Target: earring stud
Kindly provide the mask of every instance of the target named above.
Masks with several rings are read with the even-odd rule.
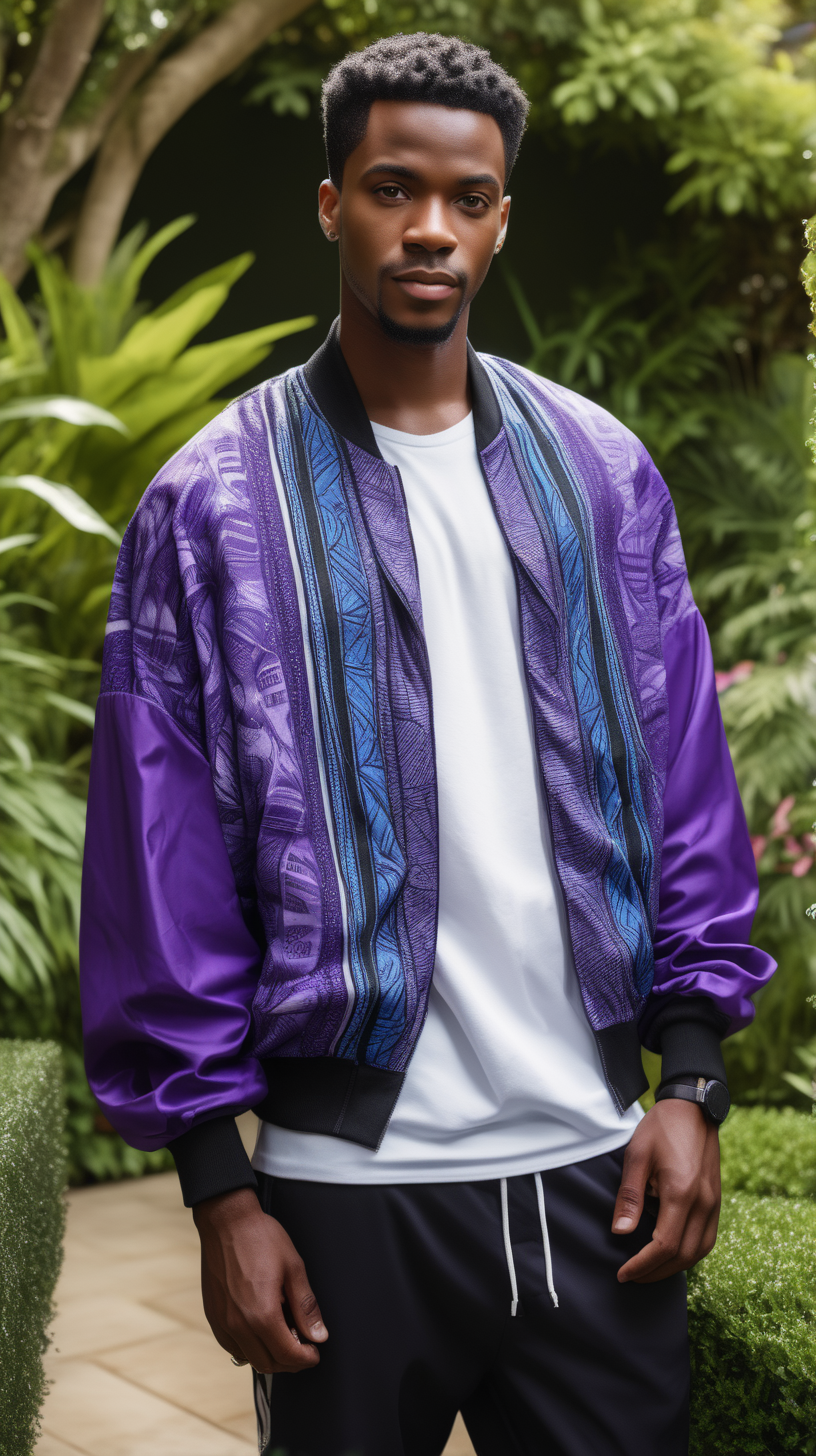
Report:
[[[327,230],[325,235],[329,241],[333,241],[337,240],[338,235],[333,231]]]

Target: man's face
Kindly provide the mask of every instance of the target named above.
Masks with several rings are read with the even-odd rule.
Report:
[[[494,118],[480,113],[419,102],[377,101],[372,106],[364,139],[346,161],[341,192],[329,181],[320,188],[320,214],[322,225],[340,236],[341,264],[346,283],[363,306],[378,318],[386,334],[404,343],[438,344],[450,337],[461,314],[480,288],[506,227],[510,198],[503,198],[504,152],[501,132]]]

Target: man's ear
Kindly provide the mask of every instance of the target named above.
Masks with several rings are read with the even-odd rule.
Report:
[[[495,254],[499,253],[504,245],[507,231],[511,201],[510,195],[505,195],[502,200],[500,212],[501,224],[500,232],[496,243]]]
[[[320,226],[329,241],[337,241],[339,234],[340,194],[337,187],[329,178],[320,183],[318,198],[318,213]]]

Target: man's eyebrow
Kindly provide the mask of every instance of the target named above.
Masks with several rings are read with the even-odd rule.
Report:
[[[385,172],[411,180],[419,180],[419,174],[407,167],[403,165],[386,162],[372,164],[362,175],[364,178],[376,173]]]
[[[422,180],[417,172],[401,164],[396,164],[388,162],[381,162],[371,165],[362,175],[363,179],[381,172],[411,180]],[[501,183],[493,174],[483,173],[470,175],[456,179],[456,186],[460,187],[485,186],[492,186],[501,191]]]
[[[494,174],[484,173],[482,174],[474,174],[458,179],[457,185],[464,187],[469,186],[493,186],[500,190],[501,184]]]

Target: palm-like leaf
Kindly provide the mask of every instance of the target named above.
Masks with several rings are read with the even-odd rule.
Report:
[[[78,427],[102,426],[113,429],[127,437],[128,430],[115,415],[84,399],[61,395],[22,397],[0,406],[0,426],[10,421],[25,420],[56,419]]]
[[[26,586],[52,598],[60,609],[46,627],[50,647],[66,656],[98,654],[116,545],[146,485],[168,458],[223,407],[216,393],[262,361],[279,338],[311,326],[313,318],[293,319],[209,344],[195,345],[195,336],[217,315],[235,282],[253,262],[247,253],[198,277],[149,314],[135,303],[142,275],[156,253],[194,221],[184,217],[146,241],[144,227],[133,230],[114,253],[100,289],[83,291],[70,281],[58,257],[30,248],[47,317],[48,337],[45,349],[30,316],[11,289],[0,281],[0,310],[7,334],[7,365],[18,373],[0,372],[0,475],[30,482],[34,477],[50,483],[51,495],[28,486],[28,495],[9,493],[0,505],[0,534],[17,536],[43,529],[30,495],[38,494],[61,513],[62,519],[49,524],[26,563]],[[85,405],[81,421],[76,406],[34,407],[46,392]],[[79,547],[73,529],[82,518],[86,534]],[[77,514],[76,496],[90,508],[84,519]],[[53,495],[53,487],[68,487],[74,496]]]

